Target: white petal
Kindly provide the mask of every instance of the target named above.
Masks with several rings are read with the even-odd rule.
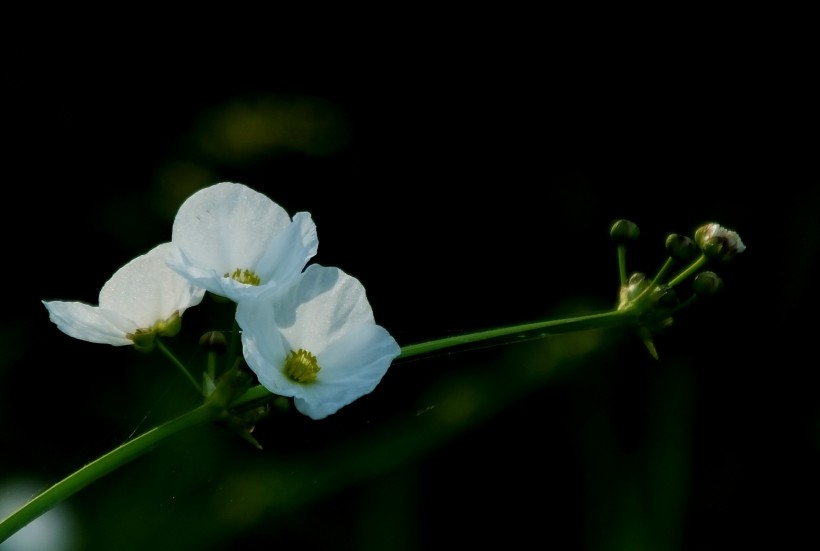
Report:
[[[238,304],[236,318],[242,330],[243,350],[247,363],[256,374],[261,384],[275,394],[293,397],[298,410],[315,419],[321,419],[374,389],[384,375],[393,359],[400,353],[400,347],[385,329],[375,324],[372,311],[360,282],[337,268],[312,265],[303,273],[296,286],[283,293],[268,292],[253,301],[243,301]],[[317,356],[320,369],[315,382],[305,384],[295,382],[283,372],[285,358],[289,352],[303,349]]]
[[[165,260],[171,248],[171,243],[164,243],[157,246],[147,253],[132,260],[116,272],[106,283],[100,292],[99,303],[101,309],[115,312],[124,317],[135,322],[139,328],[146,329],[151,328],[156,322],[166,320],[176,313],[182,314],[186,309],[200,303],[204,295],[204,290],[193,286],[184,278],[169,268]]]
[[[385,329],[374,324],[368,324],[351,328],[343,337],[332,344],[317,358],[320,369],[316,383],[301,386],[302,392],[295,396],[294,404],[300,412],[314,419],[320,419],[334,413],[344,406],[373,391],[385,374],[394,358],[402,351],[396,342]]]
[[[222,275],[238,269],[253,269],[268,248],[270,239],[283,231],[290,224],[291,219],[285,210],[266,196],[240,184],[224,182],[197,191],[182,204],[175,218],[172,230],[172,242],[183,250],[192,265],[214,270]]]
[[[256,375],[262,385],[273,393],[284,396],[292,396],[294,382],[284,375],[283,370],[285,359],[290,350],[283,341],[281,334],[275,324],[275,315],[273,309],[273,302],[269,300],[263,300],[243,301],[238,303],[236,313],[236,322],[242,328],[241,337],[243,354],[248,365]]]
[[[256,266],[256,271],[262,281],[261,287],[266,287],[274,285],[287,286],[300,274],[307,263],[318,251],[318,240],[316,227],[309,213],[301,212],[295,215],[291,224],[282,232],[271,240],[269,246]]]
[[[367,300],[365,290],[359,280],[334,267],[311,265],[305,271],[294,290],[279,297],[276,307],[276,321],[286,339],[294,349],[303,348],[317,356],[330,344],[334,342],[352,326],[374,322],[372,310]]]
[[[114,312],[104,311],[97,307],[78,302],[52,301],[42,301],[49,312],[49,318],[63,332],[72,337],[94,343],[110,344],[116,346],[129,345],[134,343],[125,336],[137,329],[137,325],[132,321],[125,318]]]
[[[180,248],[172,244],[167,256],[166,261],[168,267],[195,286],[219,295],[224,296],[222,292],[221,280],[226,278],[212,269],[206,269],[195,266]]]

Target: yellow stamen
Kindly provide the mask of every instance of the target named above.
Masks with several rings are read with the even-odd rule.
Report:
[[[284,373],[290,378],[296,382],[301,383],[310,383],[315,381],[320,368],[318,365],[316,356],[303,349],[290,352],[286,358],[284,364]]]
[[[257,286],[261,283],[261,279],[255,272],[251,271],[252,270],[236,268],[232,274],[228,273],[224,273],[224,277],[228,277],[233,279],[241,283],[249,285]]]

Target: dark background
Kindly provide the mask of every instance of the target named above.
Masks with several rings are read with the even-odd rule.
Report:
[[[713,221],[738,231],[748,249],[729,264],[713,267],[727,284],[719,296],[685,310],[657,341],[661,360],[652,360],[639,340],[617,331],[594,331],[395,364],[375,392],[318,423],[289,410],[261,423],[254,434],[266,449],[257,451],[222,427],[197,428],[85,489],[66,502],[81,549],[223,549],[298,544],[303,549],[422,549],[446,545],[532,545],[570,549],[724,549],[764,543],[783,548],[816,543],[820,411],[814,340],[820,195],[814,174],[801,171],[810,149],[798,131],[809,127],[804,76],[764,44],[733,43],[700,55],[686,47],[602,49],[583,55],[581,42],[557,50],[539,40],[499,43],[486,36],[484,42],[425,49],[331,51],[297,64],[289,51],[272,51],[269,61],[244,64],[197,50],[158,62],[136,56],[107,64],[59,55],[6,73],[3,228],[7,245],[3,273],[7,301],[0,327],[0,485],[26,479],[44,488],[135,434],[195,405],[195,395],[164,357],[70,339],[51,324],[40,300],[79,300],[95,304],[100,287],[122,264],[169,238],[177,206],[195,189],[221,181],[241,182],[268,195],[291,213],[309,211],[319,226],[318,263],[340,267],[364,283],[377,319],[403,345],[473,330],[610,309],[617,298],[617,263],[607,230],[614,219],[629,218],[639,225],[643,237],[628,252],[628,270],[654,273],[664,260],[664,237]],[[225,312],[206,304],[187,313],[178,345],[185,359],[202,360],[190,345]]]

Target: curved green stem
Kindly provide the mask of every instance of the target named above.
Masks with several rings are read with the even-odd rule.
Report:
[[[235,400],[232,389],[236,386],[229,381],[224,388],[219,387],[204,404],[125,443],[78,470],[38,495],[0,523],[0,542],[5,540],[21,528],[59,503],[103,476],[147,452],[168,438],[180,431],[193,426],[218,420],[228,415],[228,408],[235,410],[245,409],[260,402],[268,400],[276,396],[260,385],[250,388]],[[473,343],[511,336],[525,336],[536,331],[538,337],[561,333],[630,325],[636,319],[631,313],[615,310],[596,314],[516,325],[481,331],[404,346],[398,358],[402,359]],[[185,368],[162,343],[158,342],[160,349],[199,387]],[[238,328],[235,326],[231,341],[234,346],[238,338]],[[510,341],[498,342],[504,345]]]
[[[0,522],[0,542],[4,541],[27,524],[75,493],[107,474],[149,451],[167,438],[185,429],[216,420],[223,416],[225,411],[220,404],[209,401],[198,407],[123,444],[76,471],[38,495],[9,516]]]
[[[202,395],[202,389],[200,385],[191,374],[188,370],[165,345],[158,337],[155,342],[157,346],[170,360],[194,386],[199,394]]]

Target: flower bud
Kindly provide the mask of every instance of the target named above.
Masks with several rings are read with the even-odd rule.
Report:
[[[710,297],[716,294],[723,286],[723,280],[713,272],[709,271],[705,271],[696,276],[693,281],[693,290],[696,295],[704,297]]]
[[[671,257],[682,262],[688,262],[694,259],[698,253],[697,247],[694,241],[688,237],[673,233],[668,236],[666,240],[665,246]]]
[[[678,305],[678,298],[674,289],[665,284],[656,286],[651,292],[651,300],[657,305],[664,308],[672,308]]]
[[[198,343],[209,352],[214,352],[218,354],[222,354],[226,352],[227,348],[227,340],[223,333],[219,331],[209,331],[202,335]]]
[[[619,295],[619,303],[618,310],[623,310],[631,306],[632,301],[636,299],[646,290],[650,283],[646,278],[644,274],[639,272],[636,272],[631,275],[626,284],[621,287]]]
[[[737,233],[727,229],[715,223],[708,223],[698,228],[695,233],[695,240],[698,246],[701,250],[708,258],[723,261],[728,261],[737,254],[745,250],[745,246]]]
[[[628,242],[637,240],[640,235],[639,227],[634,223],[628,220],[620,219],[613,223],[610,230],[610,235],[613,241],[618,244],[624,244]]]

